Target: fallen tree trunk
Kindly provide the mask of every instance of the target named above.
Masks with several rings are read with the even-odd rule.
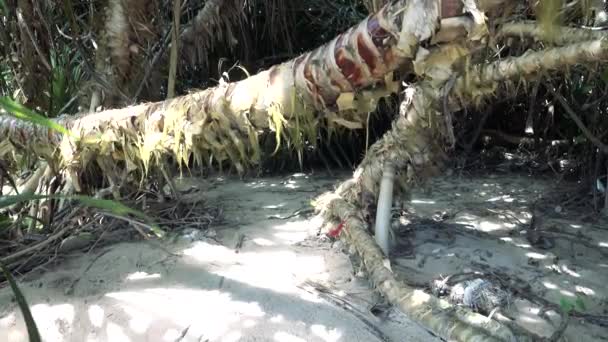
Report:
[[[531,21],[524,22],[514,22],[505,24],[501,26],[497,33],[497,38],[503,39],[506,38],[529,38],[538,41],[545,41],[555,45],[560,46],[585,41],[599,39],[607,36],[608,30],[601,30],[585,28],[567,27],[555,27],[551,35],[546,34],[542,27]]]
[[[386,258],[374,240],[366,231],[366,225],[355,206],[349,204],[341,198],[332,202],[331,210],[339,216],[343,218],[345,235],[348,242],[353,245],[360,256],[370,279],[380,293],[390,302],[412,319],[418,322],[441,338],[450,341],[482,341],[486,342],[495,341],[534,341],[528,335],[516,335],[503,325],[496,321],[475,313],[463,307],[454,306],[445,301],[428,294],[421,290],[412,288],[397,280],[390,269],[386,267]]]
[[[157,161],[163,153],[171,152],[180,163],[193,155],[197,161],[202,162],[212,156],[220,162],[229,159],[241,173],[249,163],[259,158],[258,131],[269,128],[275,130],[279,140],[285,127],[295,127],[295,134],[313,131],[321,119],[353,129],[361,127],[365,119],[362,114],[373,110],[378,99],[397,90],[398,82],[392,81],[391,73],[401,67],[410,68],[420,44],[431,39],[438,29],[439,1],[401,0],[386,5],[378,12],[328,43],[295,59],[273,67],[241,81],[227,84],[170,100],[72,117],[61,117],[55,121],[68,128],[82,139],[77,143],[45,128],[38,127],[4,116],[0,116],[0,136],[5,141],[51,160],[55,157],[55,147],[61,146],[61,157],[66,164],[73,164],[75,160],[82,166],[97,155],[109,156],[116,161],[125,160],[130,167],[147,169],[149,162]]]
[[[377,195],[384,165],[388,161],[405,175],[413,176],[401,183],[401,191],[407,190],[414,179],[423,180],[436,173],[443,160],[446,142],[452,142],[450,112],[480,101],[495,93],[500,84],[532,76],[546,70],[556,70],[582,63],[590,63],[605,60],[608,56],[608,41],[603,38],[537,52],[531,52],[519,57],[514,57],[493,63],[474,66],[463,75],[447,80],[441,76],[447,73],[440,68],[433,70],[438,77],[422,82],[409,90],[400,115],[393,123],[392,129],[370,148],[365,158],[355,172],[353,178],[341,184],[335,192],[325,194],[317,199],[316,205],[329,222],[342,222],[347,240],[353,245],[360,256],[372,282],[388,301],[441,337],[449,340],[454,339],[461,341],[482,340],[543,340],[539,337],[520,329],[511,331],[495,321],[493,327],[481,317],[452,306],[397,282],[390,269],[390,262],[369,234],[368,223],[364,219],[365,213],[374,203],[373,198]],[[450,58],[441,55],[450,55],[450,50],[438,50],[435,57],[431,52],[428,59],[435,61],[445,60],[444,68],[450,68]],[[470,323],[484,321],[481,327]],[[451,93],[444,91],[446,86],[453,89]]]

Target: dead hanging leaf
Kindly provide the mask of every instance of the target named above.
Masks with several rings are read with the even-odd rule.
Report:
[[[149,133],[142,137],[140,147],[140,157],[143,163],[145,173],[149,170],[149,164],[152,158],[152,156],[157,150],[160,146],[164,139],[163,134],[161,133]]]
[[[328,118],[331,123],[335,123],[345,127],[352,130],[358,129],[362,129],[363,127],[362,123],[359,122],[349,121],[343,118],[339,117],[334,113],[329,113]]]
[[[12,143],[7,139],[0,142],[0,158],[2,158],[3,159],[7,154],[12,153],[15,149]]]
[[[252,160],[253,162],[257,162],[259,161],[261,157],[261,153],[259,145],[258,136],[254,129],[250,126],[248,129],[248,135],[250,147],[251,147],[253,151]]]
[[[280,147],[281,140],[281,136],[284,125],[287,121],[282,114],[280,105],[276,103],[272,103],[268,108],[268,112],[270,116],[269,120],[271,129],[275,130],[276,143],[276,147],[273,155],[277,153]]]
[[[378,100],[383,97],[390,95],[387,90],[383,87],[378,87],[371,90],[366,90],[359,93],[356,100],[356,109],[358,113],[368,113],[372,112],[376,110],[378,104]]]
[[[535,8],[536,16],[542,30],[543,35],[545,40],[549,41],[553,41],[557,32],[556,28],[559,24],[561,20],[559,13],[563,5],[563,0],[541,0]]]
[[[394,81],[394,77],[393,72],[391,72],[386,75],[384,79],[385,87],[389,93],[396,93],[399,91],[400,87],[400,82],[395,80]]]
[[[341,111],[355,109],[354,102],[354,93],[350,92],[346,92],[348,93],[341,93],[338,97],[336,101],[339,111]]]

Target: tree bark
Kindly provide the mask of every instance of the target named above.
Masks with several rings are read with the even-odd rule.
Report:
[[[487,321],[480,326],[472,322],[480,322],[480,318],[465,310],[453,307],[438,299],[397,282],[390,269],[390,261],[367,233],[369,224],[365,220],[365,213],[375,202],[373,197],[377,194],[384,164],[388,161],[408,177],[401,184],[401,191],[407,190],[416,181],[423,181],[437,172],[442,163],[447,142],[452,141],[453,137],[450,133],[450,112],[480,101],[494,94],[500,84],[531,76],[546,70],[557,70],[581,63],[591,63],[608,59],[608,43],[604,38],[538,52],[533,52],[488,64],[475,65],[463,75],[451,78],[451,92],[445,92],[445,72],[437,62],[444,61],[443,68],[451,68],[451,49],[436,49],[425,58],[436,63],[437,69],[430,69],[431,77],[409,89],[400,114],[389,131],[369,149],[365,158],[355,172],[353,177],[339,185],[336,191],[324,194],[315,201],[317,209],[324,214],[329,222],[342,222],[344,234],[361,257],[372,282],[388,301],[444,339],[463,341],[488,341],[501,340],[536,341],[544,339],[520,328],[512,331],[494,321]]]
[[[28,147],[36,154],[51,157],[53,147],[61,146],[61,155],[65,163],[72,164],[77,157],[85,157],[78,163],[85,164],[87,159],[98,154],[110,155],[116,160],[126,160],[133,165],[144,166],[164,152],[172,152],[178,161],[187,160],[192,153],[197,158],[213,155],[218,160],[230,159],[241,173],[249,163],[258,159],[257,133],[270,127],[280,135],[285,126],[296,126],[299,135],[305,128],[315,127],[323,118],[351,128],[361,127],[367,113],[373,109],[378,98],[396,91],[398,84],[387,76],[400,67],[410,70],[420,44],[429,41],[437,30],[439,22],[439,1],[415,0],[411,1],[399,0],[386,5],[378,12],[326,44],[295,59],[273,67],[239,82],[225,84],[203,91],[161,102],[151,103],[86,115],[57,118],[58,122],[84,138],[77,144],[45,128],[33,126],[5,116],[0,117],[0,136],[19,146]]]

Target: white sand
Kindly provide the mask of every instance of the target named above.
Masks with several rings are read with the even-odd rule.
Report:
[[[244,181],[194,182],[206,188],[208,200],[225,208],[226,223],[205,232],[191,232],[163,245],[178,257],[146,242],[116,244],[106,249],[70,259],[37,279],[22,285],[45,341],[382,341],[440,341],[393,309],[383,318],[372,317],[368,308],[379,300],[364,278],[358,278],[349,259],[340,246],[319,240],[315,235],[321,220],[297,217],[287,220],[269,219],[271,215],[286,216],[302,208],[319,193],[330,189],[337,179],[300,176]],[[529,205],[539,195],[556,187],[552,181],[513,175],[472,178],[440,177],[429,183],[431,192],[415,191],[406,206],[413,215],[428,219],[444,211],[457,214],[443,222],[451,225],[417,225],[410,236],[416,257],[393,260],[393,270],[407,280],[424,283],[442,276],[473,271],[501,271],[509,277],[519,276],[513,287],[531,286],[528,291],[554,303],[579,297],[585,302],[585,313],[602,317],[608,313],[608,263],[602,253],[608,252],[607,224],[581,222],[579,213],[565,209],[558,214],[540,213],[539,229],[553,232],[556,246],[546,250],[531,246],[522,232],[530,218]],[[543,317],[543,307],[515,296],[510,314],[521,325],[545,336],[551,335],[559,325],[559,315],[549,309]],[[28,341],[23,322],[9,289],[0,289],[0,341]],[[579,319],[571,319],[565,334],[566,341],[606,341],[608,330]],[[301,284],[311,280],[346,294],[344,299],[355,307],[359,314],[306,290]],[[573,233],[585,237],[589,246],[573,243]],[[239,254],[234,249],[241,235],[245,236]],[[80,276],[70,296],[65,293]]]
[[[207,192],[208,199],[224,207],[226,223],[207,232],[193,232],[173,242],[164,243],[165,248],[180,256],[170,255],[164,250],[145,242],[122,243],[63,262],[39,278],[21,285],[45,341],[374,341],[381,341],[383,336],[392,341],[436,341],[429,333],[397,312],[391,311],[388,318],[380,319],[369,314],[368,308],[377,300],[364,279],[354,277],[349,259],[340,249],[314,237],[320,223],[318,219],[293,218],[288,220],[267,219],[269,215],[288,215],[303,207],[317,194],[332,187],[336,179],[312,179],[302,176],[251,181],[223,181]],[[7,287],[0,291],[0,341],[27,341],[27,335],[21,315]],[[344,291],[372,326],[345,309],[320,298],[298,286],[309,279]],[[245,235],[240,253],[233,251],[241,233]],[[78,277],[71,295],[65,294]]]

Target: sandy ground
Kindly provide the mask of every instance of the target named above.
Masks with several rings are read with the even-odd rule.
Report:
[[[580,206],[576,206],[576,194],[548,177],[541,178],[503,173],[472,178],[455,176],[435,178],[427,186],[427,190],[417,189],[406,206],[408,220],[401,229],[411,255],[393,260],[393,270],[401,274],[405,281],[426,284],[433,280],[464,273],[478,272],[503,281],[502,288],[511,292],[510,305],[505,312],[518,325],[547,338],[561,325],[560,315],[552,305],[574,304],[581,315],[570,318],[564,336],[566,341],[608,341],[608,219],[590,220]],[[533,210],[535,219],[534,231],[529,230]],[[542,196],[535,206],[531,205]]]
[[[438,340],[421,327],[392,309],[380,319],[370,314],[370,307],[379,300],[363,278],[357,277],[347,255],[341,252],[344,246],[317,239],[320,219],[297,217],[286,219],[271,218],[274,214],[283,217],[305,207],[314,196],[332,187],[336,179],[295,175],[290,177],[244,181],[235,180],[194,183],[206,187],[208,200],[223,206],[225,222],[206,231],[185,231],[170,241],[163,242],[163,248],[147,242],[123,243],[69,259],[38,278],[22,283],[22,289],[32,308],[33,314],[45,341],[382,341],[434,341]],[[0,341],[27,341],[25,325],[8,288],[0,289]],[[332,300],[309,286],[311,282],[329,287],[334,295]]]
[[[204,189],[209,202],[224,207],[224,222],[205,231],[184,231],[159,245],[143,242],[118,244],[69,259],[35,280],[26,281],[22,286],[45,341],[432,341],[440,340],[395,310],[387,309],[377,317],[370,313],[373,304],[383,304],[359,272],[357,258],[351,259],[340,242],[333,244],[316,236],[321,222],[318,218],[301,216],[284,219],[306,206],[316,195],[332,188],[339,179],[304,175],[293,175],[288,177],[260,179],[254,181],[226,180],[186,180],[178,185],[184,188],[194,185]],[[403,213],[395,212],[401,243],[395,250],[402,255],[392,260],[392,268],[406,283],[425,287],[433,280],[475,272],[501,280],[511,295],[508,308],[500,313],[542,336],[551,336],[560,326],[559,304],[578,303],[564,333],[565,341],[608,341],[608,261],[608,225],[605,221],[590,221],[573,206],[574,193],[558,192],[555,181],[511,174],[472,177],[444,176],[432,180],[426,188],[417,189],[405,204]],[[7,288],[0,290],[0,341],[26,341],[24,323]],[[535,218],[534,232],[529,229],[533,211]],[[542,194],[545,198],[533,209],[532,205]],[[321,293],[319,284],[330,289]]]

